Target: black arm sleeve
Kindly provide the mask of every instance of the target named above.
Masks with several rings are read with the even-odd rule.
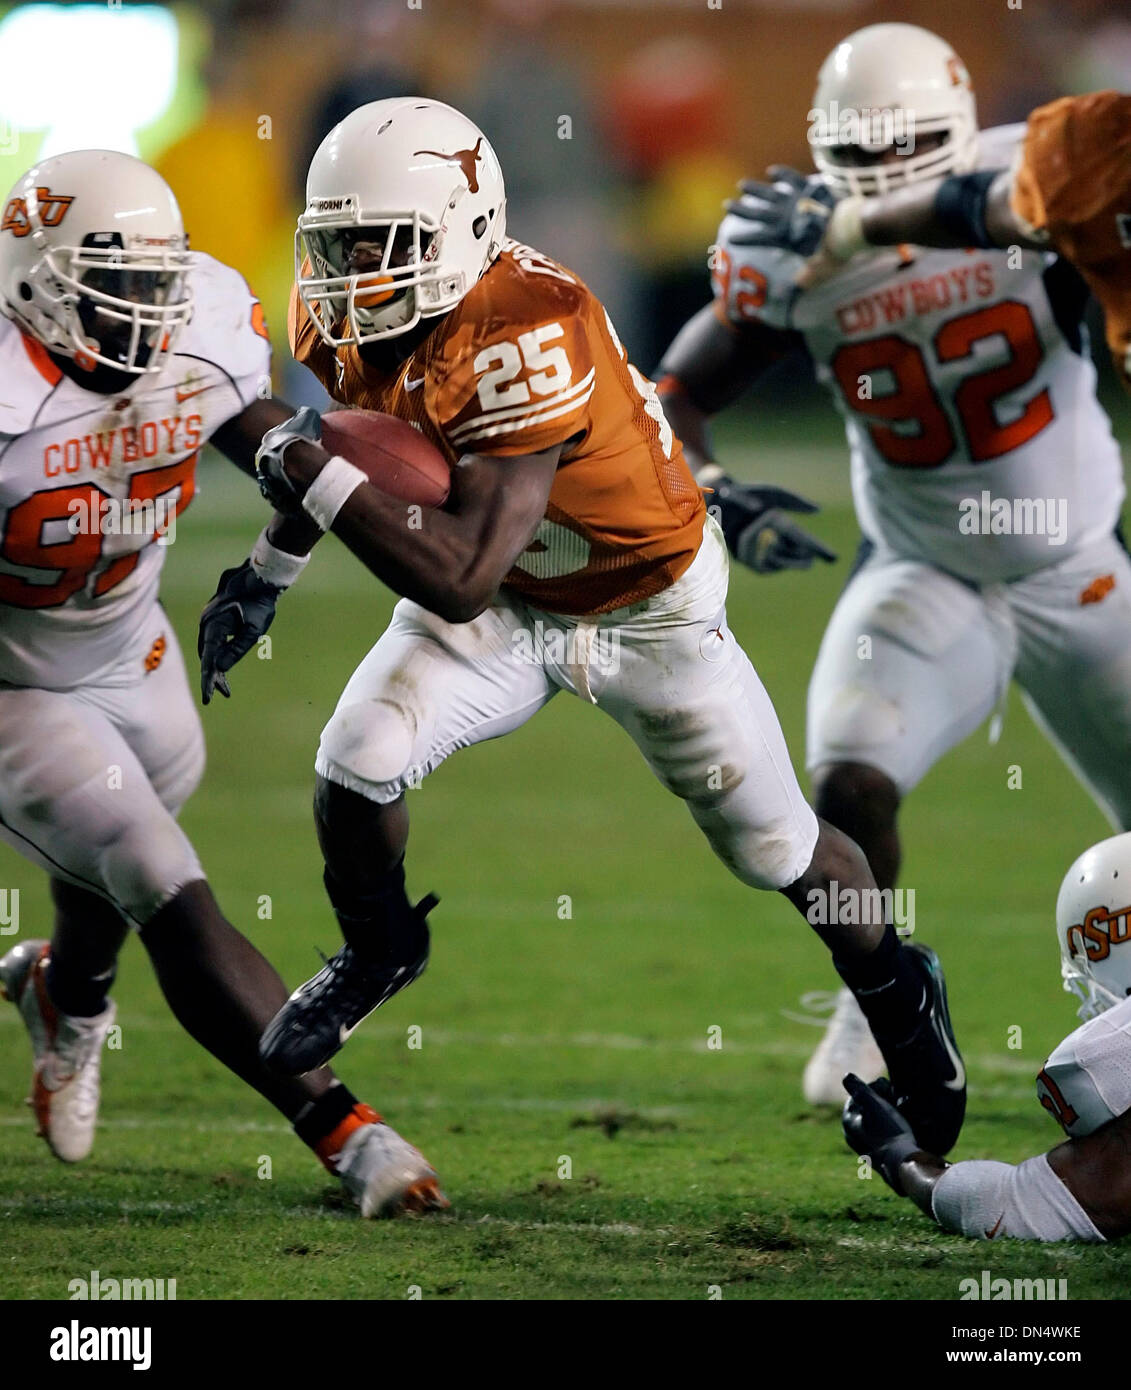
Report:
[[[997,245],[988,235],[986,223],[986,209],[988,192],[1002,170],[986,170],[968,174],[952,176],[943,180],[936,194],[934,210],[940,225],[962,245],[991,249]]]

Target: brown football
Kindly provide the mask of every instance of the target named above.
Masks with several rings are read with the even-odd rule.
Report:
[[[322,447],[331,454],[339,455],[363,471],[373,484],[390,495],[411,503],[429,507],[439,507],[449,495],[450,467],[442,453],[418,430],[406,421],[382,412],[350,409],[330,412],[322,417]]]

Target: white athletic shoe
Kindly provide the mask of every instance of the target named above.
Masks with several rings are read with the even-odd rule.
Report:
[[[75,1163],[87,1157],[92,1148],[100,1098],[100,1067],[102,1046],[117,1011],[112,1001],[103,1013],[87,1019],[60,1014],[49,1000],[44,982],[50,943],[32,940],[19,944],[0,959],[0,993],[17,1005],[31,1039],[35,1061],[32,1088],[28,1101],[35,1111],[39,1133],[60,1160]]]
[[[867,1082],[872,1082],[886,1073],[886,1064],[874,1040],[864,1015],[850,990],[843,988],[837,992],[835,1008],[822,1039],[806,1066],[803,1076],[802,1087],[804,1098],[809,1104],[842,1107],[847,1097],[842,1084],[843,1077],[851,1071]]]
[[[359,1126],[347,1139],[339,1156],[336,1170],[350,1196],[359,1207],[363,1218],[396,1216],[405,1213],[419,1213],[446,1208],[451,1205],[439,1186],[438,1176],[422,1154],[383,1121]]]

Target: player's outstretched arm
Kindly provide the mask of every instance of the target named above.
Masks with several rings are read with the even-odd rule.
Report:
[[[797,282],[804,288],[812,288],[826,280],[854,256],[868,248],[906,243],[937,248],[1005,248],[1016,245],[1032,249],[1047,246],[1047,240],[1022,220],[1012,206],[1013,174],[1009,170],[974,172],[916,185],[879,197],[853,197],[840,200],[830,214],[822,243],[800,272]]]
[[[847,1141],[859,1153],[868,1157],[894,1191],[911,1199],[945,1229],[980,1240],[1010,1237],[1050,1242],[1113,1240],[1131,1231],[1131,1111],[1088,1136],[1071,1139],[1050,1152],[1015,1165],[986,1160],[969,1160],[953,1164],[919,1149],[905,1120],[889,1101],[884,1080],[870,1086],[851,1075],[844,1080],[849,1096],[842,1121]]]
[[[944,248],[1003,248],[1015,245],[1038,247],[1047,244],[1024,225],[1011,206],[1013,177],[1010,171],[1002,170],[956,175],[918,187],[914,186],[880,198],[861,200],[861,228],[866,244],[874,246],[907,243]]]

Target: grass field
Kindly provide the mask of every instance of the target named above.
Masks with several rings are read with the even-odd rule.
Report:
[[[942,1234],[876,1180],[861,1181],[835,1118],[804,1107],[799,1074],[818,1031],[788,1018],[804,992],[834,985],[822,946],[781,898],[747,891],[714,860],[683,808],[660,789],[614,723],[563,695],[518,735],[457,756],[411,795],[410,889],[440,893],[429,973],[366,1024],[341,1056],[340,1074],[432,1159],[454,1204],[449,1216],[413,1222],[363,1224],[276,1114],[191,1042],[168,1015],[139,944],[128,943],[117,988],[123,1046],[105,1054],[103,1121],[92,1160],[70,1169],[52,1161],[22,1106],[29,1071],[26,1042],[13,1008],[0,1008],[0,1297],[62,1298],[76,1276],[176,1278],[178,1298],[406,1298],[415,1285],[424,1298],[708,1298],[867,1298],[953,1299],[966,1276],[1067,1277],[1070,1298],[1108,1297],[1131,1276],[1131,1250],[979,1246]],[[980,732],[934,770],[904,810],[905,884],[917,891],[917,934],[941,951],[970,1075],[969,1120],[956,1154],[1017,1161],[1052,1145],[1057,1131],[1035,1100],[1033,1074],[1074,1021],[1072,1000],[1060,992],[1052,911],[1063,870],[1107,826],[1014,701],[996,748]],[[309,807],[316,737],[352,667],[384,627],[392,598],[331,540],[279,611],[272,661],[249,660],[233,674],[234,699],[203,712],[211,765],[184,819],[226,912],[296,984],[339,939],[324,899]],[[805,685],[824,621],[846,573],[856,536],[835,433],[785,433],[739,470],[806,488],[828,505],[816,525],[842,552],[838,566],[762,581],[742,571],[732,575],[730,620],[769,687],[796,758],[802,759]],[[212,462],[168,562],[165,600],[185,648],[195,651],[196,617],[221,568],[243,556],[261,521],[250,486]],[[40,874],[4,850],[0,885],[21,890],[21,934],[49,935],[48,899]],[[1006,789],[1009,765],[1021,765],[1023,789]],[[271,897],[271,920],[257,917],[260,895]],[[559,919],[559,896],[571,896],[572,918]]]

